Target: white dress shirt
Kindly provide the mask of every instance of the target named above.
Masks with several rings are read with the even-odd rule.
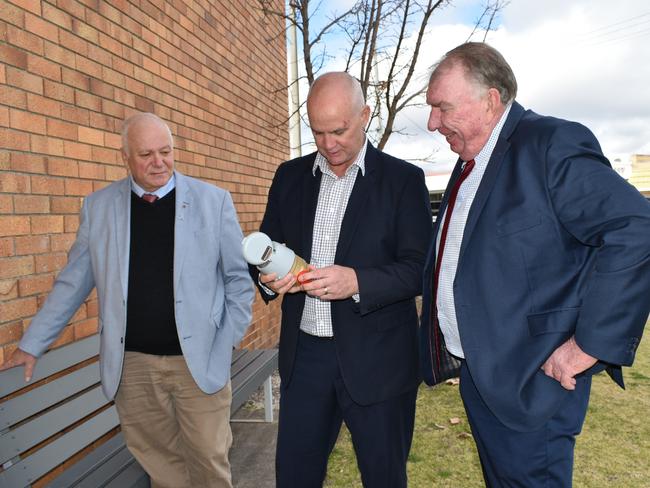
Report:
[[[464,354],[459,335],[453,291],[453,284],[455,279],[461,245],[468,215],[478,189],[502,128],[512,105],[508,105],[485,145],[474,159],[476,165],[460,187],[449,223],[444,250],[440,267],[436,306],[440,328],[444,336],[446,346],[449,352],[457,357],[464,358]],[[436,250],[439,249],[440,241],[441,223],[436,242]],[[444,222],[444,214],[439,216],[440,222]]]

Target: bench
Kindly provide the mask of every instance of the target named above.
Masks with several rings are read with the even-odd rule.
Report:
[[[105,440],[120,424],[114,404],[106,399],[101,390],[97,357],[100,339],[95,335],[48,352],[38,362],[31,382],[25,385],[22,368],[15,368],[0,373],[0,487],[16,488],[28,486],[75,456],[73,463],[60,471],[46,486],[51,488],[88,487],[136,488],[149,486],[148,477],[126,448],[122,434],[118,433],[92,450],[93,446]],[[234,350],[233,355],[231,377],[233,397],[231,414],[244,404],[253,392],[264,383],[265,401],[265,421],[273,421],[271,382],[270,376],[277,366],[277,349],[265,350]],[[78,455],[84,448],[88,451]]]

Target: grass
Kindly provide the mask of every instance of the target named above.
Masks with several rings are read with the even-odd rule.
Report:
[[[589,409],[582,434],[578,436],[575,453],[574,486],[578,488],[635,488],[650,487],[650,340],[646,337],[639,347],[634,366],[624,370],[627,390],[621,390],[604,372],[594,377]],[[422,386],[418,394],[415,432],[408,464],[409,486],[415,488],[471,488],[484,486],[478,458],[457,387],[444,384],[433,388]],[[344,427],[330,459],[325,488],[362,488],[349,433]],[[460,418],[460,423],[452,425],[451,418]]]

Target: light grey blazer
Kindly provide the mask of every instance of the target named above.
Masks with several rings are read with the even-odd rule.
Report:
[[[173,280],[175,317],[180,344],[191,374],[202,391],[211,394],[221,389],[229,380],[232,349],[242,338],[250,322],[254,290],[241,250],[242,234],[231,197],[227,191],[176,172],[176,210],[175,214]],[[110,400],[115,396],[121,378],[126,327],[130,242],[130,209],[131,195],[130,178],[116,182],[88,196],[83,204],[77,237],[68,255],[68,262],[58,276],[44,305],[33,319],[19,344],[20,349],[38,357],[45,352],[92,290],[96,286],[99,304],[100,365],[103,391]]]

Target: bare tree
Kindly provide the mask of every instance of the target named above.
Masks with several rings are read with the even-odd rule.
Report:
[[[357,0],[348,10],[324,17],[321,11],[325,1],[291,0],[287,6],[295,12],[293,16],[273,8],[278,3],[271,0],[257,0],[265,14],[280,16],[297,26],[302,38],[302,52],[307,82],[311,85],[318,72],[332,55],[327,49],[327,39],[336,36],[345,40],[345,69],[359,79],[365,97],[375,101],[369,125],[379,128],[372,136],[379,149],[383,149],[391,135],[400,131],[395,125],[397,115],[407,107],[422,103],[421,96],[425,89],[427,80],[417,80],[414,75],[424,37],[434,12],[451,4],[451,0]],[[486,0],[482,12],[476,21],[472,36],[478,29],[490,31],[497,13],[505,7],[508,0]],[[317,30],[313,30],[314,20],[319,14],[321,21]]]

